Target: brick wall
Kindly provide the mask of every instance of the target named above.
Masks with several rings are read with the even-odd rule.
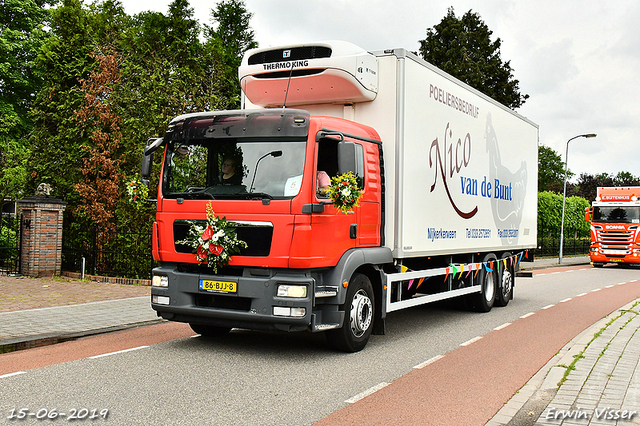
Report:
[[[62,236],[63,213],[67,203],[59,199],[42,196],[35,196],[18,201],[18,207],[22,214],[21,230],[22,240],[20,264],[20,271],[22,275],[37,277],[45,276],[60,275],[61,271]]]

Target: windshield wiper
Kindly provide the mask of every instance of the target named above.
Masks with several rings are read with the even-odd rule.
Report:
[[[252,192],[246,194],[247,199],[268,199],[273,200],[274,198],[270,194],[259,192]]]
[[[187,192],[181,193],[179,194],[181,198],[190,199],[209,199],[214,200],[215,198],[212,194],[203,190],[202,191],[194,192]]]

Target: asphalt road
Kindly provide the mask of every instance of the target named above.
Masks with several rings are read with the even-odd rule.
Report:
[[[591,324],[580,325],[581,312],[593,314],[598,300],[609,300],[615,308],[640,296],[640,281],[625,285],[625,294],[611,285],[638,280],[638,269],[576,267],[538,273],[531,279],[517,279],[514,300],[505,308],[495,308],[488,314],[473,313],[441,305],[424,306],[389,314],[387,322],[387,336],[373,336],[364,351],[353,354],[336,353],[327,348],[322,334],[281,334],[234,331],[221,341],[195,337],[183,324],[166,324],[95,337],[3,356],[0,370],[0,424],[48,424],[51,420],[36,420],[37,413],[66,413],[54,422],[64,424],[73,412],[96,416],[90,424],[147,425],[194,425],[205,424],[228,425],[309,425],[331,415],[321,424],[351,424],[363,419],[352,415],[362,406],[375,419],[375,412],[369,404],[377,398],[393,399],[398,415],[420,403],[434,413],[456,410],[434,399],[412,394],[402,383],[415,376],[415,368],[436,357],[445,356],[438,377],[441,394],[456,399],[469,384],[458,374],[464,364],[465,371],[480,372],[494,362],[489,358],[476,358],[480,350],[503,350],[502,343],[493,340],[497,329],[506,324],[522,324],[531,313],[553,311],[550,306],[555,304],[557,311],[550,319],[535,326],[540,345],[546,340],[545,327],[551,337],[570,320],[571,326],[583,329]],[[490,418],[505,401],[504,395],[517,391],[510,382],[501,392],[470,396],[482,401]],[[476,418],[465,417],[464,423],[460,423],[452,411],[441,416],[462,424],[483,424],[488,418],[484,411]],[[524,372],[547,361],[542,353],[522,367]],[[35,414],[24,420],[8,420],[23,407]],[[471,366],[458,360],[460,344],[470,353],[461,359],[475,359]],[[378,388],[383,389],[371,397],[354,403],[363,392]],[[512,347],[517,348],[518,334],[511,333]],[[461,397],[454,407],[463,407],[467,403]],[[106,408],[109,412],[106,420],[99,415]],[[27,371],[23,374],[10,375],[12,371]],[[571,305],[571,316],[564,307]],[[398,389],[405,395],[392,394]],[[483,336],[493,337],[476,341]]]

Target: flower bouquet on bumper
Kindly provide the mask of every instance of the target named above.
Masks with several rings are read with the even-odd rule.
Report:
[[[205,224],[197,223],[192,224],[185,239],[176,243],[190,246],[194,251],[197,260],[200,264],[204,263],[211,267],[216,274],[219,267],[228,265],[232,255],[239,253],[241,248],[247,248],[247,243],[237,238],[236,231],[232,223],[223,218],[216,216],[210,203],[206,207],[207,218]]]

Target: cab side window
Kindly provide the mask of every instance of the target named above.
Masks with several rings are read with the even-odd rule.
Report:
[[[319,198],[328,198],[327,190],[330,183],[330,178],[350,171],[356,176],[359,186],[364,189],[364,151],[362,145],[356,143],[345,141],[341,141],[334,138],[324,138],[319,141],[318,148],[316,179],[316,193]]]

